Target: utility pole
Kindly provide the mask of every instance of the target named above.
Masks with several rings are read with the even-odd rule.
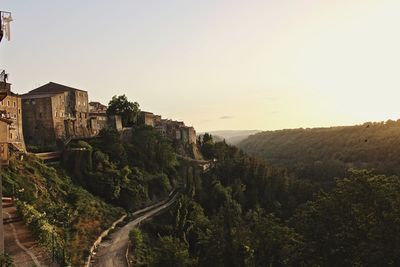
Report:
[[[9,42],[11,37],[10,30],[10,22],[14,20],[12,18],[10,12],[2,11],[0,11],[0,44],[4,36]],[[3,198],[2,189],[3,191],[2,182],[2,178],[0,174],[0,197],[2,204],[1,202],[0,209],[0,254],[4,254],[4,235],[3,214],[3,203],[2,196]],[[7,146],[7,140],[0,140],[1,143],[3,143],[2,148],[7,150],[7,154],[8,153],[8,149],[3,146]],[[0,173],[1,175],[2,162],[2,158],[0,161]],[[8,138],[8,132],[4,135],[2,136],[5,136]],[[5,81],[6,83],[6,78]]]

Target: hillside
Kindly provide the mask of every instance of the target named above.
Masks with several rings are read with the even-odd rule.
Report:
[[[400,121],[394,121],[367,123],[361,125],[341,127],[284,130],[264,132],[251,136],[239,144],[239,147],[248,153],[260,157],[273,164],[279,165],[288,168],[293,171],[301,178],[308,177],[321,179],[326,178],[340,177],[344,175],[345,170],[352,167],[359,168],[375,169],[377,172],[387,174],[400,174],[400,168],[399,164],[400,152],[398,148],[400,144]]]
[[[209,139],[199,144],[201,150],[207,158],[215,159],[215,165],[208,171],[194,176],[184,193],[171,210],[148,222],[130,233],[132,261],[134,266],[202,266],[207,267],[230,266],[234,267],[279,266],[398,266],[400,262],[399,241],[400,226],[398,226],[400,201],[400,181],[398,176],[376,175],[366,170],[349,172],[346,178],[337,180],[329,191],[321,191],[319,187],[316,194],[309,182],[288,175],[284,169],[280,169],[248,156],[235,147]]]
[[[249,136],[260,132],[259,130],[223,130],[219,131],[213,131],[207,132],[210,134],[214,136],[214,140],[217,141],[221,141],[224,139],[229,144],[235,145],[239,143],[249,137]]]
[[[47,248],[50,253],[54,247],[56,260],[60,265],[69,264],[76,266],[82,264],[92,243],[103,230],[109,227],[111,223],[122,215],[122,209],[116,208],[104,202],[73,182],[63,171],[44,165],[42,161],[32,155],[24,155],[24,158],[16,157],[12,158],[9,166],[2,170],[4,196],[11,196],[15,192],[18,210],[33,233],[41,245]]]

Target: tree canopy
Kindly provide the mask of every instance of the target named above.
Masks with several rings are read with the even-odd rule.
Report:
[[[113,96],[108,105],[107,114],[110,115],[120,115],[122,119],[122,123],[124,127],[129,127],[133,125],[137,120],[137,117],[140,112],[140,107],[138,103],[129,101],[126,95],[122,95],[118,96]]]

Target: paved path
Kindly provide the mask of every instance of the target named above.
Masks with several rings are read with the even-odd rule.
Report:
[[[128,266],[126,257],[126,253],[129,241],[129,233],[133,228],[137,226],[143,221],[151,218],[174,203],[177,198],[179,194],[177,193],[168,201],[164,201],[150,207],[146,209],[145,213],[139,217],[130,222],[115,232],[111,236],[111,240],[103,242],[99,247],[97,254],[94,258],[93,267],[124,267]],[[144,212],[142,209],[133,215]]]
[[[51,262],[51,258],[47,252],[41,247],[40,247],[35,239],[32,235],[28,228],[21,220],[17,219],[18,217],[15,206],[9,205],[3,206],[3,216],[6,221],[9,220],[9,222],[4,225],[5,239],[5,251],[10,254],[13,259],[15,265],[19,267],[46,266],[58,266]]]
[[[41,266],[41,265],[35,255],[30,251],[23,245],[21,243],[18,237],[18,235],[15,227],[13,223],[10,223],[9,226],[11,227],[13,236],[14,237],[14,241],[19,248],[26,254],[24,258],[24,256],[21,257],[26,259],[23,260],[23,262],[32,262],[37,266]],[[6,212],[4,212],[7,216],[7,218],[11,219],[12,217],[10,213]],[[27,256],[29,256],[29,258],[25,257]]]

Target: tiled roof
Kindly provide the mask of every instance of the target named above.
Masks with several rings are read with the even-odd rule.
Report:
[[[32,90],[25,95],[42,94],[56,94],[69,91],[76,90],[86,92],[86,91],[79,89],[63,85],[52,82],[50,82],[36,89]]]

